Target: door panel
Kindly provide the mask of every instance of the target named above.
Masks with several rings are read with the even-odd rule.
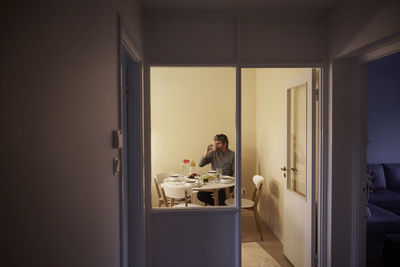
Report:
[[[287,182],[284,192],[284,213],[283,236],[284,254],[291,262],[296,267],[307,266],[312,266],[314,250],[314,230],[315,220],[313,220],[315,212],[315,207],[313,204],[314,197],[315,161],[314,162],[315,154],[314,144],[315,136],[314,126],[315,116],[315,85],[316,71],[313,69],[305,69],[304,73],[290,80],[284,90],[286,97],[286,141],[285,166]]]

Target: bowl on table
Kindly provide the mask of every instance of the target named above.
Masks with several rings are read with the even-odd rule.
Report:
[[[215,178],[215,176],[208,174],[204,175],[202,175],[201,178],[204,182],[207,182]]]
[[[221,183],[233,183],[235,180],[235,178],[231,176],[227,176],[225,175],[221,177],[219,181]]]

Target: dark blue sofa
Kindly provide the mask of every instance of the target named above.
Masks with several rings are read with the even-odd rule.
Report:
[[[398,164],[369,164],[367,167],[369,173],[373,175],[374,181],[373,192],[369,194],[368,202],[386,210],[394,213],[400,216],[400,163]]]
[[[367,227],[368,236],[374,236],[374,239],[377,240],[383,241],[384,235],[389,234],[387,233],[394,234],[400,234],[400,216],[397,215],[391,212],[369,203],[368,205],[369,211],[370,209],[371,216],[368,220]]]
[[[370,216],[367,221],[367,266],[382,266],[382,253],[385,235],[388,234],[400,234],[400,164],[368,164],[367,169],[370,174],[374,177],[373,192],[369,193],[368,200],[368,208],[370,212]]]

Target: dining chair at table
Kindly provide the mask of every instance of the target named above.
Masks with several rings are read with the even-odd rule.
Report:
[[[161,187],[161,191],[164,201],[166,207],[175,207],[173,208],[180,207],[201,207],[201,206],[197,204],[189,203],[189,198],[192,194],[193,191],[191,186],[183,186],[166,184],[162,184]],[[183,199],[182,203],[175,205],[175,200],[178,199]],[[168,203],[167,198],[171,199],[170,203]]]
[[[164,204],[164,200],[161,191],[161,187],[160,187],[164,180],[174,174],[176,174],[173,172],[164,172],[155,175],[154,180],[158,198],[158,207],[160,207]],[[180,202],[181,202],[185,199],[181,198],[179,199],[175,199],[175,201]],[[192,198],[190,195],[189,200],[189,202],[192,202]],[[170,199],[168,197],[167,199],[168,203],[170,203]]]
[[[255,188],[253,192],[252,199],[248,199],[242,198],[241,201],[242,205],[242,209],[252,210],[254,214],[257,229],[259,233],[262,242],[264,240],[261,227],[260,220],[257,208],[259,201],[259,199],[261,195],[263,183],[265,179],[261,176],[260,175],[256,175],[254,176],[253,177],[253,183],[255,184]],[[230,198],[230,199],[225,200],[225,204],[229,206],[234,206],[236,202],[234,198]]]
[[[165,179],[169,177],[174,174],[171,172],[163,172],[165,173],[160,173],[155,175],[154,180],[157,193],[158,199],[158,207],[161,207],[163,203],[164,205],[164,200],[162,195],[160,186],[164,180]]]

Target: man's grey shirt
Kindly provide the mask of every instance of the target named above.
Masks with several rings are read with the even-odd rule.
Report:
[[[212,170],[216,170],[217,168],[221,168],[222,170],[222,174],[225,175],[234,176],[235,164],[235,152],[227,148],[225,152],[220,152],[215,150],[209,153],[207,157],[206,158],[202,157],[199,163],[199,167],[203,167],[211,162]]]

